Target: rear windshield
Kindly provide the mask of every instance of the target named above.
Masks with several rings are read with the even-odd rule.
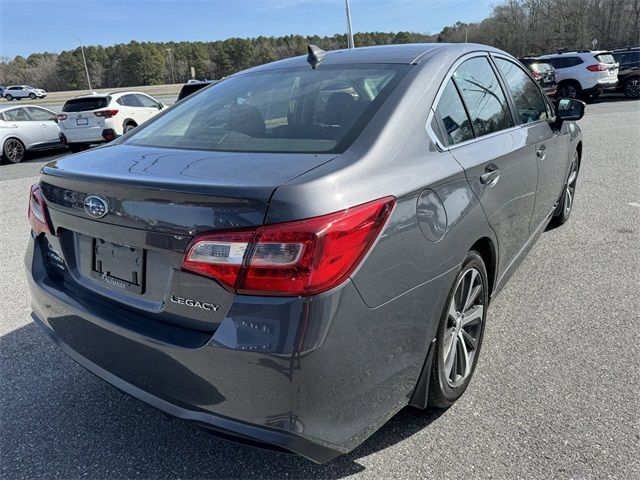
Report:
[[[616,63],[611,53],[602,53],[604,54],[595,55],[595,58],[599,63],[608,64]]]
[[[548,63],[544,62],[536,62],[530,64],[530,68],[534,71],[539,72],[546,72],[550,70],[551,70],[552,66]]]
[[[314,70],[309,67],[268,71],[231,77],[196,95],[189,97],[166,113],[137,131],[126,143],[134,145],[219,151],[276,152],[306,152],[315,153],[344,151],[362,130],[378,108],[411,67],[407,65],[320,66]]]
[[[108,97],[92,97],[87,98],[82,98],[72,99],[66,102],[63,107],[62,112],[76,112],[89,111],[98,109],[103,108],[107,106],[109,102]]]

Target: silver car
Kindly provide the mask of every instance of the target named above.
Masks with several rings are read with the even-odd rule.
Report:
[[[28,151],[43,150],[64,147],[59,137],[59,131],[55,112],[42,107],[33,105],[15,106],[2,105],[0,109],[0,153],[4,161],[11,163],[18,163],[22,161]]]
[[[2,94],[5,99],[9,101],[16,100],[20,100],[24,98],[29,98],[32,100],[45,98],[47,94],[45,90],[36,88],[28,85],[16,85],[12,86],[9,86],[5,88]]]
[[[163,411],[228,438],[293,451],[321,463],[353,449],[404,406],[446,408],[463,394],[477,365],[489,305],[547,225],[564,223],[570,217],[583,151],[582,135],[575,122],[585,113],[582,101],[566,99],[554,106],[517,59],[491,47],[469,44],[414,44],[325,52],[310,45],[308,56],[284,60],[241,72],[194,94],[105,147],[67,157],[43,167],[40,181],[31,188],[29,217],[33,228],[25,258],[35,320],[65,353],[99,377]]]

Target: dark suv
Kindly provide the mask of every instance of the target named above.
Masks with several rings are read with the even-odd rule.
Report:
[[[539,58],[533,57],[517,58],[523,65],[525,65],[535,79],[544,91],[549,97],[554,97],[556,93],[557,87],[556,74],[555,69],[549,62]]]
[[[614,58],[619,64],[617,91],[622,91],[628,98],[635,99],[640,98],[640,47],[629,47],[627,48],[614,50],[612,53]]]

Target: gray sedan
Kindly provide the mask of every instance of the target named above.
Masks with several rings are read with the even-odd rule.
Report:
[[[308,56],[287,59],[241,72],[191,96],[109,145],[45,165],[40,181],[31,188],[29,215],[33,232],[25,255],[35,320],[68,356],[116,387],[166,412],[227,438],[299,453],[319,463],[355,448],[404,406],[447,408],[465,392],[477,365],[489,305],[548,224],[561,225],[570,217],[583,150],[582,135],[575,121],[584,115],[584,103],[567,99],[553,105],[528,72],[510,54],[482,45],[415,44],[326,52],[310,45]]]

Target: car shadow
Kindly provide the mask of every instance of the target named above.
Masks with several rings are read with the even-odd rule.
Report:
[[[396,444],[427,427],[439,418],[441,411],[420,411],[408,408],[401,411],[357,449],[324,465],[318,465],[298,456],[257,449],[225,441],[167,416],[110,386],[87,372],[68,358],[50,342],[35,324],[31,323],[1,337],[0,368],[2,379],[0,383],[2,463],[3,478],[46,477],[79,478],[246,478],[342,478],[364,470],[358,460]]]

